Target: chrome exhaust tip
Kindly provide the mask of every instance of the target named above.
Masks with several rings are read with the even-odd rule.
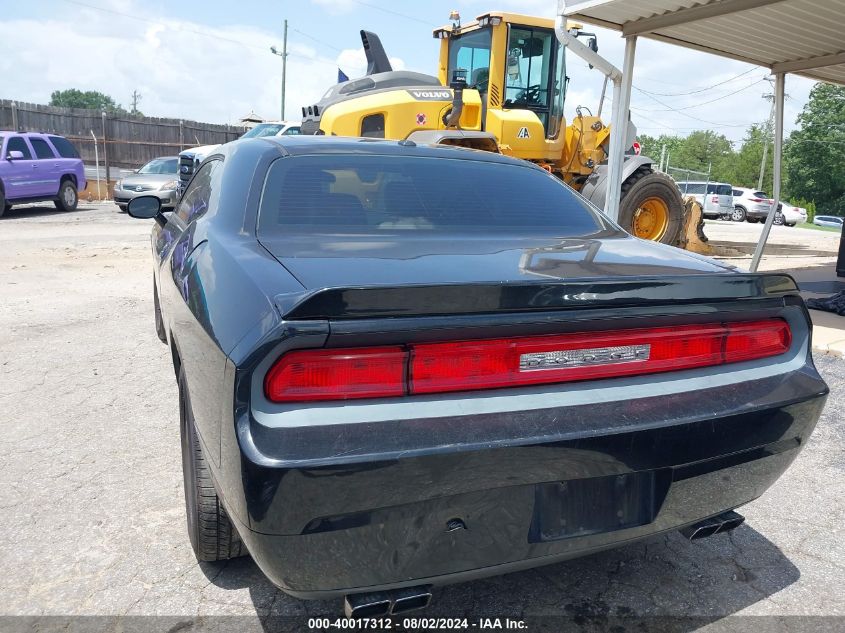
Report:
[[[379,593],[359,594],[353,594],[344,596],[344,613],[347,618],[363,618],[370,617],[374,618],[383,617],[389,615],[391,607],[391,599],[386,593],[378,592]]]
[[[428,607],[432,598],[432,594],[429,587],[423,586],[397,590],[393,596],[393,605],[391,611],[391,615],[397,615]]]
[[[398,615],[425,608],[430,604],[432,597],[430,586],[416,586],[389,591],[354,594],[344,596],[344,613],[347,618],[363,618],[367,617],[376,618],[391,615]]]
[[[681,534],[690,540],[696,540],[718,534],[728,532],[738,527],[745,521],[743,516],[733,511],[729,511],[715,517],[709,518],[680,530]]]

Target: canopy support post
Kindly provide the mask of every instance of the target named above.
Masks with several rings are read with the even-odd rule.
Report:
[[[625,52],[621,80],[614,82],[611,125],[610,146],[608,156],[609,168],[607,190],[604,210],[606,215],[616,223],[619,218],[619,209],[622,181],[622,176],[627,137],[629,112],[637,36],[626,37]]]
[[[753,273],[757,271],[776,213],[781,193],[781,176],[784,108],[785,86],[785,73],[775,73],[775,107],[773,169],[773,202],[768,214],[763,230],[755,250],[749,270]]]

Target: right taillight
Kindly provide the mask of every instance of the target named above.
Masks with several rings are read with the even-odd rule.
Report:
[[[728,324],[724,353],[724,362],[728,363],[767,357],[781,354],[788,350],[791,343],[791,332],[787,323],[779,319],[772,319],[763,321],[745,322]]]
[[[268,372],[264,384],[266,397],[273,402],[299,402],[399,396],[570,382],[655,373],[711,366],[776,356],[787,351],[792,343],[789,325],[781,318],[756,321],[559,334],[555,335],[412,344],[405,346],[296,350],[284,354]]]

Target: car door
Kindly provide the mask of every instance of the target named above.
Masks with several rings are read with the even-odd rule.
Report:
[[[35,155],[36,169],[38,173],[40,195],[47,196],[57,195],[58,193],[62,170],[60,162],[60,158],[56,156],[52,147],[42,138],[31,136],[29,141]]]
[[[5,164],[2,172],[6,191],[6,197],[10,200],[31,198],[38,196],[38,172],[31,148],[24,137],[19,135],[13,135],[8,138],[3,158]],[[10,154],[14,151],[22,152],[23,158],[17,159],[12,159]]]

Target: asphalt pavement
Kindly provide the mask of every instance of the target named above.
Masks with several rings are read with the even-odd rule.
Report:
[[[169,616],[165,628],[191,629],[199,620],[214,627],[214,616],[245,616],[237,625],[238,631],[270,629],[271,616],[337,616],[340,601],[303,602],[273,588],[248,557],[219,564],[197,564],[187,539],[183,505],[176,387],[167,348],[158,341],[153,330],[148,223],[128,218],[110,205],[87,206],[74,213],[58,213],[51,206],[12,211],[0,220],[0,480],[0,570],[0,616],[111,616]],[[426,616],[512,617],[565,616],[580,626],[623,629],[632,616],[683,618],[682,630],[719,625],[740,631],[765,622],[765,630],[795,630],[807,624],[845,628],[845,619],[806,619],[810,616],[845,616],[845,360],[819,355],[816,362],[832,391],[817,431],[787,473],[763,497],[740,510],[748,521],[734,532],[691,543],[674,533],[576,560],[505,576],[436,589]],[[0,629],[30,630],[33,620],[0,618]],[[88,619],[82,631],[100,621]],[[744,616],[770,616],[765,621]]]

